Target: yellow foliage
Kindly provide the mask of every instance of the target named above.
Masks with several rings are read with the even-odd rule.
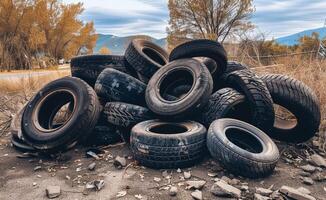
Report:
[[[99,54],[104,55],[112,54],[110,53],[112,52],[108,49],[110,48],[108,48],[104,46],[105,47],[103,47],[99,50]]]

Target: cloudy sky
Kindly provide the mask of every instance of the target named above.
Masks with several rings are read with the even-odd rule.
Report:
[[[119,36],[124,36],[136,34],[147,34],[157,38],[161,38],[166,36],[166,28],[169,16],[167,5],[167,0],[79,0],[84,3],[85,10],[81,17],[82,20],[89,21],[94,20],[96,28],[98,33],[111,34]],[[257,27],[259,31],[265,34],[270,38],[275,38],[287,35],[308,29],[318,28],[322,26],[326,17],[326,0],[254,0],[256,11],[252,17],[252,21]],[[62,0],[67,3],[76,2],[77,0]]]

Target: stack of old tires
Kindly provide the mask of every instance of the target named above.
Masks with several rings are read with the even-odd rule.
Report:
[[[246,66],[236,62],[228,62],[225,50],[219,43],[208,40],[196,40],[185,43],[175,48],[170,55],[163,49],[149,41],[138,39],[131,41],[124,56],[94,55],[77,57],[71,60],[72,77],[66,77],[50,83],[38,92],[25,107],[17,121],[21,120],[22,127],[19,131],[18,137],[34,149],[44,152],[54,152],[63,151],[72,146],[77,142],[87,145],[118,142],[120,134],[128,142],[135,159],[142,165],[154,168],[182,168],[191,166],[199,162],[209,153],[229,170],[233,173],[248,177],[262,177],[272,173],[279,158],[279,151],[272,139],[293,143],[303,142],[313,137],[318,129],[320,121],[320,112],[318,100],[314,92],[301,82],[287,76],[274,74],[258,76]],[[292,113],[296,119],[291,121],[276,119],[273,104],[284,107]],[[62,123],[53,123],[54,117],[60,108],[68,104],[69,117]]]

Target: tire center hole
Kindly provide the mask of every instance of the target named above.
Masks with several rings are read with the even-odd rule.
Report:
[[[145,54],[151,59],[157,63],[163,66],[164,64],[165,66],[166,62],[164,58],[163,59],[161,55],[160,54],[160,53],[153,49],[152,48],[144,47],[142,50],[144,54]]]
[[[75,100],[74,96],[71,92],[64,90],[60,90],[50,94],[41,102],[36,106],[36,116],[35,114],[36,119],[33,120],[36,127],[38,129],[45,132],[51,132],[61,128],[68,123],[72,116],[75,108]]]
[[[240,129],[234,128],[230,128],[226,130],[226,137],[235,145],[243,149],[252,153],[260,153],[264,150],[263,149],[262,145],[258,139],[246,131]]]
[[[252,121],[252,112],[250,108],[250,104],[249,106],[247,102],[242,102],[238,103],[231,108],[230,109],[226,114],[224,117],[225,118],[231,118],[236,119],[247,122],[247,123],[251,123]]]
[[[154,126],[149,129],[150,132],[161,134],[175,134],[184,133],[188,131],[188,130],[185,126],[178,124],[171,123],[169,124],[163,124]]]
[[[160,84],[159,87],[160,91],[160,95],[164,100],[171,101],[180,100],[181,99],[187,95],[191,90],[194,83],[194,79],[192,74],[193,73],[188,70],[182,70],[180,69],[172,71],[165,76],[163,80]],[[174,90],[179,86],[185,86],[183,90],[179,91]],[[173,99],[171,100],[171,96]]]
[[[279,105],[275,104],[274,103],[275,117],[274,127],[285,130],[292,129],[296,127],[297,125],[297,119],[290,111],[283,107]]]

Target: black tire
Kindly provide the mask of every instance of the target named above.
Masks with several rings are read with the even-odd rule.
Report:
[[[236,71],[243,70],[249,70],[249,67],[239,62],[233,61],[228,61],[227,66],[225,73],[226,74]]]
[[[125,53],[125,57],[129,64],[140,74],[147,78],[151,78],[156,71],[168,63],[168,53],[163,49],[159,46],[147,40],[141,39],[133,39],[127,48]]]
[[[88,55],[86,56],[79,56],[71,59],[71,73],[73,77],[77,77],[80,78],[86,82],[93,87],[97,79],[97,78],[102,71],[107,68],[112,68],[117,70],[128,74],[135,77],[137,76],[136,73],[133,68],[130,67],[124,56],[110,55]]]
[[[27,143],[31,145],[38,150],[48,152],[56,152],[64,150],[69,146],[77,141],[87,138],[94,128],[99,117],[100,111],[100,106],[95,91],[85,82],[78,78],[66,77],[54,81],[48,84],[39,91],[30,101],[27,105],[23,115],[23,136]],[[59,127],[54,127],[53,123],[53,119],[55,115],[63,105],[68,103],[73,104],[73,111],[67,121]]]
[[[277,118],[275,120],[274,126],[272,130],[269,135],[273,138],[282,141],[293,143],[297,143],[304,142],[308,140],[314,136],[318,130],[320,123],[321,119],[320,106],[318,98],[312,89],[303,83],[293,78],[283,75],[271,74],[261,76],[261,78],[265,83],[272,97],[274,103],[281,106],[285,108],[289,111],[296,117],[297,123],[292,123],[288,121]]]
[[[213,71],[214,76],[218,76],[223,74],[225,72],[227,65],[227,56],[226,52],[224,48],[220,43],[210,40],[200,39],[202,40],[195,40],[188,42],[182,44],[173,49],[170,55],[169,60],[172,61],[179,59],[197,57],[205,57],[213,59],[216,63],[218,69]]]
[[[36,152],[37,150],[30,145],[28,144],[23,140],[19,138],[15,135],[12,135],[11,139],[11,143],[13,147],[17,150],[21,152]]]
[[[159,70],[151,79],[147,87],[145,96],[147,105],[154,113],[163,116],[174,116],[176,117],[195,112],[206,104],[212,92],[213,82],[210,74],[207,68],[203,64],[196,60],[192,59],[181,59],[172,62]],[[173,89],[179,85],[193,85],[189,92],[180,98],[174,101],[170,101],[164,98],[164,95],[169,94],[170,95]]]
[[[130,142],[131,148],[135,159],[145,166],[158,169],[181,168],[189,167],[195,164],[198,164],[201,159],[205,156],[206,148],[206,128],[202,125],[196,122],[189,121],[177,123],[170,123],[157,120],[152,120],[148,121],[142,122],[132,128]]]
[[[145,96],[146,85],[140,81],[133,77],[129,75],[114,69],[105,69],[99,76],[95,85],[95,91],[99,97],[106,100],[106,102],[113,101],[119,101],[134,104],[141,105],[145,105],[145,100],[144,96]]]
[[[152,112],[148,109],[144,107],[125,103],[117,102],[111,102],[107,103],[104,109],[104,114],[108,122],[117,126],[128,128],[132,128],[135,125],[143,121],[149,120],[154,118],[154,116]]]
[[[209,127],[212,122],[218,119],[225,118],[229,118],[238,119],[250,123],[252,120],[252,116],[251,111],[245,96],[242,94],[231,88],[224,88],[219,90],[212,95],[209,100],[209,103],[204,107],[202,112],[200,113],[200,117],[199,121],[207,127]]]
[[[245,95],[249,105],[252,112],[252,124],[265,131],[269,134],[274,124],[274,118],[275,118],[272,98],[264,82],[250,70],[237,70],[239,71],[234,71],[226,75],[226,81],[227,85],[237,90]]]
[[[11,123],[10,128],[10,132],[12,136],[21,140],[25,140],[23,139],[22,130],[22,118],[26,105],[24,105],[22,109],[21,109],[14,115],[12,120]]]
[[[87,146],[103,146],[113,144],[120,142],[122,142],[122,136],[124,135],[124,131],[113,125],[108,123],[101,123],[96,125],[92,133],[88,138]]]
[[[233,119],[226,118],[214,121],[209,128],[207,136],[207,146],[209,151],[213,158],[217,159],[221,163],[232,173],[246,177],[253,178],[257,178],[264,177],[272,173],[280,157],[278,149],[274,142],[263,132],[257,128],[247,123]]]
[[[214,92],[218,90],[223,88],[228,87],[225,80],[228,74],[234,72],[234,71],[245,70],[249,70],[249,68],[245,65],[241,63],[234,61],[228,61],[226,70],[222,76],[213,77],[214,81]]]

